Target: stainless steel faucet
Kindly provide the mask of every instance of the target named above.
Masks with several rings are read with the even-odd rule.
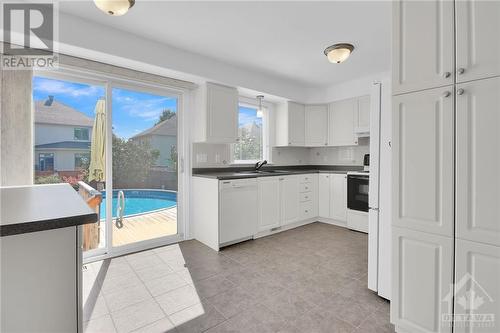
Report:
[[[263,165],[267,164],[267,160],[262,160],[264,161],[260,161],[255,164],[255,170],[258,171]]]

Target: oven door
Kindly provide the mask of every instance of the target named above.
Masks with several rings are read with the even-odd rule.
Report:
[[[354,210],[368,212],[368,199],[369,179],[369,175],[348,175],[347,182],[347,205],[349,209]]]

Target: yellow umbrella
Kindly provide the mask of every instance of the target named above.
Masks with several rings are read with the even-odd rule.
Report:
[[[105,144],[106,122],[106,110],[105,100],[101,98],[97,102],[95,108],[95,118],[92,132],[91,147],[89,174],[89,182],[93,180],[99,182],[103,182],[105,179]]]

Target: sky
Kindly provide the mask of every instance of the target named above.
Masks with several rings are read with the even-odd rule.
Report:
[[[177,98],[162,96],[117,88],[113,88],[112,92],[113,122],[113,132],[120,137],[127,139],[136,134],[153,126],[164,109],[169,109],[174,112],[177,112]],[[55,100],[65,104],[90,117],[94,118],[94,110],[97,100],[105,95],[105,91],[104,86],[90,85],[66,81],[45,78],[35,76],[33,79],[33,100],[46,100],[48,95],[53,95]]]
[[[258,124],[256,125],[262,126],[262,118],[258,118],[256,115],[257,110],[255,108],[251,108],[240,106],[239,109],[239,125],[240,127],[246,124],[253,123],[254,121]]]

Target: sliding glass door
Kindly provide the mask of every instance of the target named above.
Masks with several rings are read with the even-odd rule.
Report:
[[[62,73],[36,73],[33,80],[34,120],[35,135],[34,150],[34,181],[39,184],[66,182],[71,184],[91,207],[99,214],[99,222],[83,227],[84,258],[88,259],[135,251],[180,240],[178,219],[179,193],[179,117],[181,94],[159,87],[101,76],[63,71]]]

